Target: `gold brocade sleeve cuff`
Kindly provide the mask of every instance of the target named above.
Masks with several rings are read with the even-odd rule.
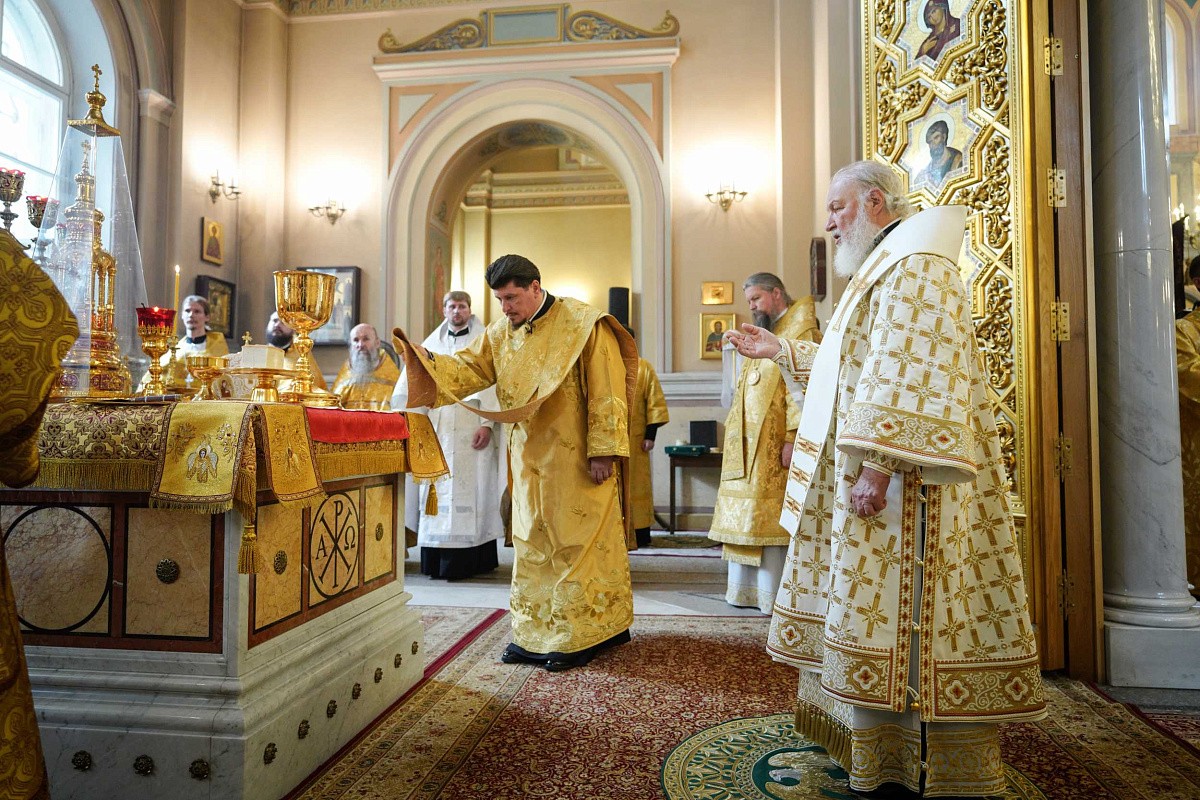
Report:
[[[862,466],[867,467],[886,475],[890,476],[901,469],[901,463],[899,459],[889,455],[878,453],[871,453],[871,455],[863,461]]]

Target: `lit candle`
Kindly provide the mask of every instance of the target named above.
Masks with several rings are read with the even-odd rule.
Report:
[[[174,267],[174,296],[173,309],[179,309],[179,295],[180,273],[180,265],[176,264]]]

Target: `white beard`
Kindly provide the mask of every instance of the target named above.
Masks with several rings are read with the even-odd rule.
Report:
[[[850,227],[843,234],[837,246],[834,257],[834,271],[839,277],[848,278],[853,276],[863,264],[873,248],[877,236],[882,229],[867,220],[864,207],[860,206],[859,212]]]
[[[373,353],[368,353],[357,351],[352,351],[349,358],[352,383],[361,383],[368,379],[379,366],[382,359],[382,352],[378,350]]]

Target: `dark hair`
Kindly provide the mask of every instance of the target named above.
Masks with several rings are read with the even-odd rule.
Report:
[[[935,131],[940,129],[944,137],[949,138],[949,124],[944,120],[939,119],[933,122],[928,128],[925,135],[927,142],[929,138]]]
[[[1200,276],[1200,254],[1191,260],[1187,272],[1189,280],[1194,280]]]
[[[540,281],[540,271],[530,260],[520,255],[509,254],[500,257],[494,261],[485,270],[485,280],[490,288],[494,290],[504,287],[511,283],[522,289],[528,288],[535,280]]]

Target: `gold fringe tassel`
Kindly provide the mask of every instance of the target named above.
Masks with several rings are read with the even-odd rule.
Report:
[[[244,524],[241,544],[239,549],[237,570],[238,574],[259,574],[262,570],[262,560],[258,550],[256,529],[253,523],[248,522]]]
[[[377,475],[407,472],[408,460],[402,449],[394,452],[359,453],[351,452],[329,452],[316,454],[316,462],[323,481],[329,481],[364,475]]]
[[[255,470],[239,470],[234,486],[234,492],[233,505],[243,517],[250,518],[254,517],[257,504],[257,482]]]
[[[62,460],[42,458],[40,475],[33,486],[39,488],[63,488],[108,491],[149,491],[153,488],[157,467],[156,463],[137,461],[118,461]]]
[[[207,514],[220,514],[232,510],[235,501],[228,499],[213,501],[192,501],[160,498],[151,496],[147,504],[152,508],[179,510]]]
[[[801,701],[797,703],[795,726],[797,733],[815,742],[826,750],[832,759],[843,768],[848,769],[851,763],[851,732],[846,725],[825,711],[807,702]]]
[[[424,510],[425,515],[430,517],[438,515],[438,498],[435,484],[430,482]]]

